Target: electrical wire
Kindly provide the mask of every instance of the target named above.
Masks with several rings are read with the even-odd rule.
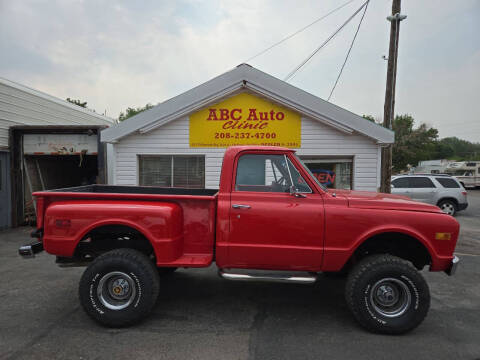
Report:
[[[327,44],[331,40],[353,19],[368,3],[370,1],[368,0],[366,2],[361,5],[359,9],[358,9],[331,35],[313,52],[297,66],[284,78],[284,81],[287,81],[293,77],[303,66]]]
[[[252,60],[265,53],[275,47],[288,40],[298,34],[302,32],[313,25],[326,18],[330,15],[336,12],[351,3],[356,0],[350,0],[348,1],[342,5],[332,10],[326,14],[309,24],[293,33],[289,35],[265,49],[255,55],[244,61],[244,63],[247,63]]]
[[[369,2],[368,0],[360,20],[353,38],[346,56],[339,73],[335,82],[328,97],[327,101],[331,101],[330,100],[337,85],[347,62],[357,36],[364,18],[366,12],[368,7]]]

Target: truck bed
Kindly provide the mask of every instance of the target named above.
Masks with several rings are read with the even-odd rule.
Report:
[[[157,265],[176,267],[181,266],[198,267],[207,266],[212,262],[215,239],[216,199],[217,190],[202,189],[170,188],[131,186],[87,185],[33,193],[37,200],[37,228],[43,228],[44,224],[52,224],[58,221],[68,220],[68,230],[54,226],[46,226],[43,239],[45,250],[52,254],[68,257],[72,256],[79,241],[87,236],[89,230],[102,225],[119,225],[132,226],[143,234],[151,242],[156,254]],[[169,217],[168,211],[173,211],[175,219]],[[165,224],[171,227],[166,229]]]

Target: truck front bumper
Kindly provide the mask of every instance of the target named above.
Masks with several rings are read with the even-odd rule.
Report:
[[[449,276],[453,276],[455,273],[457,269],[458,264],[460,260],[457,256],[454,256],[448,269],[444,271],[446,272],[445,273],[449,275]]]
[[[39,241],[36,241],[29,244],[21,246],[18,251],[20,256],[24,258],[32,258],[36,256],[34,255],[44,250],[43,243]]]

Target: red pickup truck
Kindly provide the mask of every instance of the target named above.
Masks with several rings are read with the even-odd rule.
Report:
[[[103,325],[116,327],[131,325],[145,317],[155,304],[161,288],[160,277],[179,268],[209,267],[215,261],[221,277],[231,280],[267,280],[309,284],[316,281],[320,273],[343,273],[348,275],[346,286],[346,302],[359,323],[370,331],[394,334],[407,332],[420,324],[428,312],[430,301],[428,285],[418,270],[428,266],[431,271],[444,271],[450,275],[454,273],[459,259],[453,255],[459,232],[458,222],[435,206],[412,201],[405,197],[369,192],[334,190],[323,187],[298,158],[293,150],[287,148],[242,146],[227,148],[223,162],[219,190],[93,185],[35,193],[37,208],[37,228],[32,234],[36,241],[19,249],[21,256],[30,257],[43,249],[56,256],[59,266],[88,266],[81,278],[79,288],[80,301],[87,314]]]

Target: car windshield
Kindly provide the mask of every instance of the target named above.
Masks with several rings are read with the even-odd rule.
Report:
[[[319,181],[313,174],[310,170],[296,154],[294,154],[295,157],[299,162],[305,170],[309,175],[311,179],[313,179],[314,182],[319,185],[321,189],[325,191],[328,191],[326,187],[322,184]]]

